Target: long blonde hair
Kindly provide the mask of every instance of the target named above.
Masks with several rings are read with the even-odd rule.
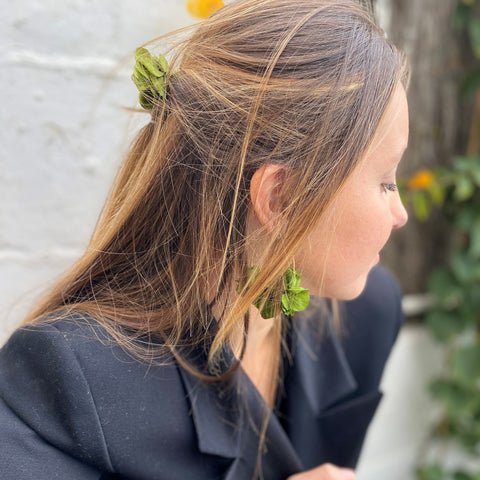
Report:
[[[209,353],[212,362],[237,321],[244,318],[251,303],[267,288],[279,296],[277,285],[298,248],[361,159],[371,141],[396,85],[408,78],[405,57],[374,23],[369,13],[357,2],[346,0],[243,0],[234,2],[196,26],[187,40],[182,38],[174,48],[165,101],[159,99],[152,112],[152,121],[140,130],[125,159],[86,252],[34,310],[26,321],[43,318],[48,314],[75,311],[92,317],[103,323],[120,342],[133,349],[132,336],[161,336],[163,346],[174,351],[179,344],[201,344],[212,320],[207,299],[212,289],[211,271],[221,280],[213,284],[215,300],[228,293],[248,264],[246,249],[256,239],[246,233],[246,219],[250,201],[249,183],[255,170],[269,163],[280,164],[293,175],[283,193],[282,232],[275,232],[262,256],[260,273],[227,307]]]

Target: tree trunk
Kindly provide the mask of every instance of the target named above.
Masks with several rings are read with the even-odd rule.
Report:
[[[458,145],[460,101],[459,88],[459,69],[457,37],[453,29],[453,19],[457,0],[375,0],[375,8],[379,22],[393,42],[407,53],[411,64],[412,76],[408,93],[410,116],[410,133],[409,146],[399,169],[398,177],[407,177],[419,169],[450,164]],[[382,261],[397,275],[405,292],[416,293],[425,291],[427,275],[433,266],[443,262],[450,235],[439,214],[434,212],[428,222],[420,223],[410,211],[410,220],[406,227],[394,233],[391,242],[382,252]]]

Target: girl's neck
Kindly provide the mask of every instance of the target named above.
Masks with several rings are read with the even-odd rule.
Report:
[[[251,307],[249,314],[249,323],[243,355],[240,361],[243,369],[257,389],[269,407],[273,408],[275,401],[277,389],[279,369],[281,338],[281,327],[279,319],[263,319],[255,307]],[[245,335],[244,328],[239,326],[233,334],[230,340],[234,354],[239,358],[242,352]]]
[[[234,355],[240,359],[242,368],[256,387],[268,405],[272,408],[275,401],[278,381],[281,341],[281,320],[277,318],[263,319],[257,309],[252,304],[248,313],[248,329],[246,333],[244,321],[239,321],[229,336],[229,342]],[[224,315],[226,306],[236,295],[236,289],[232,286],[231,291],[221,296],[211,307],[213,315],[220,324]],[[216,288],[212,288],[212,296],[208,300],[212,302]],[[213,271],[212,278],[218,278]],[[212,281],[212,286],[218,286]]]

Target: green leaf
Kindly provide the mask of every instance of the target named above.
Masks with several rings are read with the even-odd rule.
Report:
[[[300,284],[301,280],[301,276],[299,272],[298,271],[291,268],[288,268],[285,273],[284,278],[284,289],[287,290],[293,287],[298,287]]]
[[[456,335],[462,332],[465,328],[465,321],[458,313],[434,310],[427,313],[425,319],[428,326],[437,340],[441,342],[446,342]]]
[[[275,313],[275,309],[273,301],[267,299],[261,309],[259,305],[255,304],[259,310],[260,314],[264,319],[268,319],[274,317]]]
[[[440,206],[442,205],[444,201],[445,195],[444,189],[438,183],[434,182],[429,188],[428,190],[431,197],[432,201],[435,205]]]
[[[461,30],[465,29],[469,19],[471,15],[471,8],[463,0],[457,4],[457,9],[455,13],[454,20],[454,25],[456,29]]]
[[[454,475],[454,480],[474,480],[474,478],[470,475],[462,471],[456,471]]]
[[[469,255],[476,259],[480,259],[480,217],[475,220],[471,226],[470,235],[470,242]]]
[[[147,94],[143,92],[142,91],[139,95],[139,102],[143,109],[144,108],[146,110],[151,110],[152,108],[152,102],[151,97]]]
[[[164,71],[161,70],[160,60],[152,56],[148,50],[144,48],[138,48],[135,53],[135,59],[136,57],[137,64],[141,64],[147,72],[154,76],[158,77],[163,76]],[[167,65],[167,71],[168,69],[168,63]]]
[[[455,170],[459,172],[465,173],[470,172],[471,168],[471,156],[456,156],[455,158],[454,156],[454,161],[453,165]]]
[[[450,264],[453,272],[456,278],[460,283],[467,284],[471,281],[475,270],[475,265],[472,265],[471,261],[465,253],[460,251],[456,251],[451,254],[450,260]]]
[[[472,169],[471,167],[470,173],[473,180],[477,187],[480,187],[480,156],[473,156],[475,157],[470,157],[471,159]]]
[[[455,157],[454,162],[454,169],[459,172],[466,173],[474,183],[478,186],[480,186],[480,156],[476,155],[471,155],[467,156],[459,156]]]
[[[135,50],[135,59],[139,59],[141,57],[147,55],[149,55],[149,52],[146,48],[140,47]]]
[[[148,78],[147,73],[144,68],[141,64],[137,63],[134,67],[134,71],[132,77],[131,77],[137,87],[140,91],[144,91],[151,87],[151,84]]]
[[[477,88],[480,84],[480,71],[473,71],[467,73],[464,78],[461,85],[461,91],[464,96],[473,96],[475,93]]]
[[[479,283],[475,283],[470,286],[464,293],[464,299],[461,305],[462,309],[464,309],[469,312],[471,318],[475,319],[478,317],[480,310],[480,281]]]
[[[470,20],[468,24],[468,31],[470,38],[472,49],[477,59],[480,59],[480,18],[473,16]]]
[[[291,268],[288,268],[284,275],[284,284],[282,297],[281,301],[282,305],[282,310],[285,315],[292,316],[295,312],[304,310],[308,307],[309,301],[309,297],[308,290],[300,286],[301,276],[299,272]]]
[[[460,283],[463,283],[463,289],[469,290],[476,284],[480,283],[480,262],[471,257],[467,251],[456,251],[451,257],[453,261],[452,266],[455,270],[455,274],[459,280]]]
[[[429,291],[434,295],[437,304],[446,308],[451,309],[457,306],[463,300],[463,290],[454,277],[449,269],[445,265],[437,268],[429,275],[428,282]]]
[[[150,78],[155,91],[157,92],[160,97],[164,97],[166,92],[165,76],[164,78],[163,76],[159,78],[154,77]]]
[[[480,213],[475,206],[469,204],[462,207],[457,214],[454,223],[455,227],[466,232],[469,232],[472,226],[477,219],[480,219]]]
[[[308,290],[299,286],[302,277],[298,271],[288,268],[284,274],[283,283],[283,291],[281,299],[281,304],[282,312],[289,316],[293,315],[295,312],[303,310],[308,307],[309,299]],[[271,318],[275,315],[275,304],[273,298],[267,298],[268,290],[265,290],[252,304],[259,309],[261,316],[266,319]],[[254,282],[259,273],[258,267],[255,266],[248,268],[246,281],[250,283]],[[240,294],[243,288],[244,282],[237,281],[237,293]]]
[[[412,201],[414,213],[417,218],[421,221],[425,221],[428,217],[430,213],[431,209],[428,199],[424,191],[418,191],[413,193],[412,197]]]
[[[452,369],[456,377],[465,382],[473,383],[480,377],[480,345],[473,345],[475,346],[465,347],[459,350],[455,351],[452,357]]]
[[[429,388],[432,396],[443,404],[447,410],[450,422],[450,428],[453,430],[457,429],[457,426],[465,423],[465,420],[470,421],[479,405],[479,400],[474,389],[472,388],[470,383],[466,384],[455,380],[445,379],[437,379],[430,384]]]
[[[454,480],[480,480],[480,471],[468,473],[464,471],[456,471],[454,475]]]
[[[464,175],[458,175],[455,184],[454,197],[456,201],[460,202],[465,201],[471,198],[473,194],[475,189],[474,185],[467,175],[463,174]]]
[[[141,106],[147,110],[152,110],[154,106],[156,97],[164,98],[166,93],[165,79],[168,71],[168,64],[163,56],[153,57],[146,48],[138,48],[135,52],[136,61],[133,72],[132,79],[140,92],[139,99]]]
[[[297,311],[301,311],[307,308],[309,304],[309,297],[308,290],[301,287],[293,287],[287,292],[282,295],[282,311],[287,315],[291,316]]]
[[[436,464],[431,464],[433,465],[428,465],[420,469],[416,472],[418,480],[443,480],[447,477],[444,476],[445,472],[441,466]]]
[[[161,70],[165,73],[169,71],[169,65],[167,61],[164,56],[160,54],[158,57],[158,59],[160,66]]]

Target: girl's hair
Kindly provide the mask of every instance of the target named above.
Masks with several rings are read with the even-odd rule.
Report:
[[[133,331],[139,336],[160,335],[164,346],[171,350],[182,344],[201,345],[211,321],[208,298],[228,299],[210,351],[212,364],[238,319],[242,322],[250,305],[266,288],[279,295],[278,284],[302,242],[363,157],[396,87],[408,78],[405,56],[393,46],[360,3],[347,0],[246,0],[234,2],[194,27],[190,37],[180,39],[174,48],[166,98],[158,100],[152,112],[152,121],[140,130],[122,166],[85,254],[33,312],[27,322],[54,313],[76,311],[98,319],[127,347]],[[249,184],[255,170],[268,163],[281,164],[290,175],[284,184],[282,221],[260,259],[261,270],[254,281],[238,283],[241,295],[231,295],[232,287],[248,271],[247,248],[256,242],[258,232],[247,236],[246,221],[250,201]]]

